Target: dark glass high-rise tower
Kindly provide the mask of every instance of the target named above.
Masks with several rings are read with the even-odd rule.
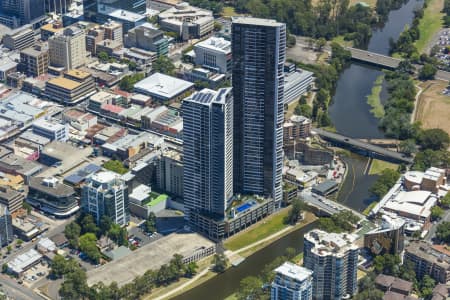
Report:
[[[96,15],[99,11],[98,6],[103,5],[117,9],[120,9],[140,14],[146,14],[146,0],[83,0],[84,12],[84,16],[86,20],[96,21]]]
[[[254,194],[273,198],[276,206],[280,205],[282,198],[283,136],[282,127],[284,118],[283,97],[284,78],[283,67],[285,60],[286,38],[286,25],[272,20],[243,17],[233,19],[232,26],[233,82],[234,116],[234,187],[235,193]]]

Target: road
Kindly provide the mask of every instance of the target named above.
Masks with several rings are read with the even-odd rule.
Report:
[[[3,274],[1,275],[0,276],[0,281],[2,285],[2,287],[1,287],[7,295],[9,297],[15,300],[28,300],[43,299],[35,293],[30,289],[18,284],[15,280],[12,279],[8,276]]]
[[[437,227],[440,223],[445,222],[450,222],[450,209],[446,209],[445,212],[443,216],[437,223],[432,225],[432,226],[429,230],[425,238],[428,241],[432,241],[436,233]]]

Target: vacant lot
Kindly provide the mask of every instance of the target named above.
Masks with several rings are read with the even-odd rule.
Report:
[[[429,81],[421,84],[423,91],[419,98],[417,110],[415,117],[415,121],[420,121],[423,128],[440,128],[449,133],[450,135],[450,96],[445,95],[441,92],[447,87],[447,83],[438,81]]]

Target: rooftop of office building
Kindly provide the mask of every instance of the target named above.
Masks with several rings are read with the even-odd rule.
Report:
[[[43,178],[45,177],[30,177],[29,182],[29,186],[35,190],[48,194],[59,196],[69,196],[75,193],[73,188],[60,182],[57,178],[51,177]]]
[[[203,41],[197,43],[194,47],[199,47],[206,48],[211,50],[220,51],[226,53],[226,54],[231,53],[231,42],[219,37],[211,37]]]
[[[313,273],[313,271],[290,262],[285,262],[284,264],[280,266],[276,269],[275,270],[276,273],[283,275],[287,277],[293,278],[299,281],[303,281],[311,277]]]
[[[110,171],[103,171],[92,175],[91,177],[92,181],[97,182],[101,184],[109,183],[120,178],[120,175],[114,172]]]
[[[194,93],[188,97],[183,100],[186,102],[191,102],[205,105],[210,106],[213,102],[218,103],[224,103],[225,99],[224,95],[225,95],[231,91],[231,88],[222,88],[217,91],[212,90],[207,88],[205,88],[200,91]]]
[[[316,229],[307,233],[304,238],[315,245],[311,251],[320,256],[340,256],[344,255],[347,251],[351,250],[355,250],[359,248],[355,242],[357,240],[358,236],[354,234],[344,233],[330,233],[320,230]]]
[[[142,80],[135,84],[135,89],[138,91],[155,95],[166,98],[172,98],[193,87],[195,83],[193,83],[160,73],[155,73],[150,76]]]
[[[238,16],[240,17],[232,17],[232,23],[234,24],[253,25],[257,26],[276,27],[283,26],[286,24],[275,21],[277,20],[272,19],[268,19],[249,17],[242,17]]]

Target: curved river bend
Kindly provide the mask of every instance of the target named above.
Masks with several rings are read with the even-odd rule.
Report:
[[[331,119],[338,132],[351,137],[362,138],[383,138],[383,133],[377,128],[378,120],[370,114],[370,108],[366,101],[366,96],[370,94],[374,82],[378,76],[382,74],[381,70],[354,63],[342,73],[338,82],[335,96],[329,110]],[[266,265],[279,256],[284,254],[286,248],[290,247],[294,248],[300,253],[303,249],[303,234],[314,228],[317,224],[313,223],[303,228],[291,233],[252,255],[238,266],[234,267],[202,284],[173,299],[180,300],[222,300],[238,290],[240,281],[247,276],[258,275]],[[389,38],[396,39],[407,24],[411,24],[414,14],[414,9],[422,6],[423,0],[411,0],[399,9],[390,12],[388,20],[382,28],[375,29],[367,50],[387,55],[389,51]],[[365,158],[356,155],[348,158],[348,162],[355,174],[351,183],[343,187],[343,191],[340,196],[342,202],[357,210],[362,210],[370,201],[367,190],[377,177],[364,175]]]

